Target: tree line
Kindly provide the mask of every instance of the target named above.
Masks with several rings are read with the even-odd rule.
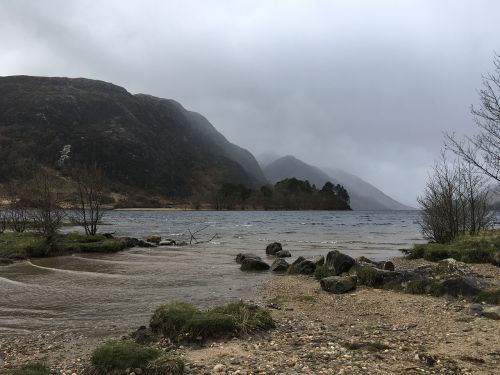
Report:
[[[311,185],[309,181],[305,181],[294,178],[290,178],[277,182],[274,186],[266,185],[257,190],[250,189],[240,184],[236,184],[226,183],[217,191],[213,199],[214,208],[218,210],[237,209],[255,209],[276,210],[280,209],[289,210],[350,210],[349,204],[350,198],[348,192],[342,185],[326,182],[322,188],[318,189],[315,185]]]

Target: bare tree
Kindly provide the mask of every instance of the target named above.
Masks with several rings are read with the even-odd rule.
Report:
[[[455,134],[446,134],[446,146],[462,159],[478,168],[481,172],[499,182],[500,182],[500,55],[496,54],[494,58],[494,64],[495,68],[493,72],[483,76],[482,88],[479,92],[480,105],[477,107],[472,106],[471,111],[474,117],[475,122],[479,129],[479,133],[474,136],[461,139],[457,138]]]
[[[421,227],[424,238],[440,243],[448,242],[465,233],[474,235],[491,226],[493,217],[492,210],[488,202],[488,191],[484,175],[480,174],[473,164],[462,161],[449,162],[443,152],[441,158],[435,165],[427,183],[424,195],[418,198],[422,211]]]
[[[49,174],[42,171],[37,174],[34,179],[32,188],[33,192],[30,202],[32,209],[33,220],[35,229],[49,241],[51,241],[61,226],[64,216],[64,211],[60,203],[59,196],[57,192],[54,180],[49,175]]]
[[[12,231],[20,233],[26,230],[31,220],[31,211],[26,198],[30,195],[27,191],[26,185],[15,184],[11,182],[7,186],[7,195],[9,203],[7,209],[4,213],[6,224]]]
[[[103,173],[95,167],[90,168],[82,168],[79,172],[75,179],[77,184],[78,202],[78,208],[76,212],[76,216],[72,219],[82,225],[87,235],[93,236],[97,234],[98,225],[101,221],[105,211],[102,204],[105,196],[105,186]]]
[[[0,211],[0,234],[4,232],[6,230],[7,226],[7,213],[4,211]]]

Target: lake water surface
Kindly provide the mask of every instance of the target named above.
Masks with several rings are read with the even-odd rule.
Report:
[[[188,230],[194,231],[204,228],[197,236],[200,240],[208,240],[217,232],[217,237],[208,243],[181,247],[135,248],[114,254],[85,254],[32,260],[0,268],[0,335],[43,333],[45,331],[69,331],[95,335],[106,334],[111,330],[122,332],[147,323],[152,311],[160,304],[176,301],[192,302],[200,306],[208,306],[244,298],[251,298],[257,285],[267,278],[272,277],[271,273],[242,273],[233,260],[238,252],[253,252],[265,258],[265,247],[269,242],[278,241],[292,253],[291,261],[298,256],[325,255],[329,250],[336,249],[354,256],[364,256],[378,260],[401,255],[398,250],[422,241],[418,225],[419,213],[415,211],[361,211],[341,212],[333,211],[265,212],[257,211],[229,212],[199,211],[110,211],[105,218],[106,225],[101,226],[101,232],[112,232],[118,236],[145,237],[154,233],[166,238],[189,240]]]

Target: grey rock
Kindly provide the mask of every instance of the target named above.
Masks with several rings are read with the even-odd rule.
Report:
[[[271,267],[268,264],[263,261],[259,259],[251,258],[246,258],[242,260],[240,270],[245,271],[262,271],[267,270]]]
[[[482,315],[487,318],[495,320],[500,320],[500,306],[494,306],[490,307],[485,307],[482,312]]]
[[[314,273],[316,268],[316,264],[312,261],[305,258],[301,256],[296,259],[288,269],[288,273],[293,274],[303,274],[310,275]]]
[[[261,257],[258,256],[252,253],[239,253],[238,255],[237,253],[236,260],[235,258],[236,263],[241,264],[243,260],[249,258],[258,260],[262,260]]]
[[[275,253],[275,255],[279,258],[291,257],[291,253],[287,250],[281,250]]]
[[[352,290],[356,288],[357,282],[357,278],[354,276],[330,276],[332,277],[327,277],[320,280],[320,284],[322,289],[328,292],[336,294],[340,294],[345,293]]]
[[[470,305],[469,306],[467,309],[467,313],[471,315],[478,316],[482,315],[483,310],[483,306],[480,304],[475,303]]]
[[[328,269],[333,270],[336,275],[340,275],[341,273],[348,272],[357,262],[351,257],[336,250],[333,250],[328,253],[326,257],[325,265],[326,265]]]
[[[176,241],[172,239],[166,239],[168,240],[163,240],[158,243],[159,246],[176,246]]]
[[[325,261],[325,257],[321,255],[319,255],[315,256],[311,257],[313,258],[307,259],[315,263],[316,266],[319,266],[324,265]]]
[[[280,258],[274,261],[271,266],[271,271],[276,272],[286,272],[288,269],[290,265],[284,259]]]
[[[440,294],[447,295],[456,296],[474,296],[481,292],[484,288],[482,284],[477,281],[476,279],[468,277],[456,277],[448,279],[442,281],[439,288]]]
[[[466,264],[458,261],[452,258],[449,258],[438,261],[437,265],[435,270],[436,274],[458,274],[462,275],[469,274],[471,271],[470,267]]]
[[[275,242],[268,245],[267,244],[266,250],[266,254],[269,255],[276,255],[276,253],[282,250],[282,246],[280,243],[276,242]]]

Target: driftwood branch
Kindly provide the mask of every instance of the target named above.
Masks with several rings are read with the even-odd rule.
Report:
[[[203,241],[198,240],[195,235],[203,231],[209,227],[208,225],[204,227],[193,232],[188,228],[188,231],[190,235],[189,245],[190,243],[190,245],[194,243],[195,244],[207,243],[218,237],[218,235],[216,232],[210,239]]]

